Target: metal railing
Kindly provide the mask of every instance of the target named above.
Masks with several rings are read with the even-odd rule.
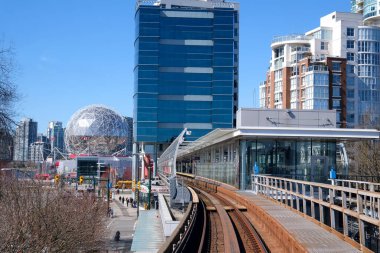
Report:
[[[233,9],[238,8],[239,5],[237,3],[220,1],[209,1],[205,2],[202,2],[197,5],[202,4],[206,7],[213,8],[229,8]],[[158,6],[161,4],[161,0],[136,0],[136,9],[140,7],[141,6]],[[177,0],[176,3],[177,5],[182,6],[189,6],[189,1],[185,0]]]
[[[373,192],[380,192],[380,183],[376,183],[363,181],[351,180],[335,179],[334,181],[335,185],[348,188]]]
[[[380,176],[374,176],[356,175],[337,175],[338,179],[343,180],[363,181],[367,182],[380,183]]]
[[[272,40],[272,44],[275,43],[280,43],[280,42],[296,40],[308,41],[312,38],[309,36],[308,36],[301,34],[292,34],[294,35],[277,36],[275,36]]]
[[[358,182],[343,180],[334,180],[332,185],[291,179],[262,175],[252,175],[252,189],[256,194],[260,194],[275,200],[292,208],[303,214],[312,218],[322,226],[332,228],[335,234],[341,234],[343,240],[346,240],[354,246],[361,250],[367,251],[372,246],[368,242],[368,236],[374,236],[378,241],[378,235],[371,234],[374,228],[379,230],[380,218],[379,220],[380,200],[380,193],[374,191],[379,184],[368,183],[364,182]],[[356,231],[353,231],[352,227],[357,227]],[[343,187],[349,184],[352,187]],[[355,222],[355,226],[351,225]]]

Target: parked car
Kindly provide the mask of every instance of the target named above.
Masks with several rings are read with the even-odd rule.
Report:
[[[161,180],[160,179],[157,175],[156,177],[153,177],[151,181],[151,184],[154,185],[160,185],[161,184]]]

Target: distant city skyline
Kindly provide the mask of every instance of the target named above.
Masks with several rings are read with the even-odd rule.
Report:
[[[16,121],[28,117],[38,122],[38,132],[44,132],[50,121],[61,121],[65,127],[70,117],[76,110],[91,104],[103,104],[126,116],[132,117],[133,104],[134,26],[135,1],[116,0],[111,3],[98,1],[75,1],[55,2],[44,0],[33,2],[26,1],[22,3],[9,0],[0,0],[0,21],[3,25],[0,29],[0,44],[13,46],[18,69],[14,78],[22,97],[16,107],[18,115]],[[270,50],[270,42],[274,36],[301,32],[318,26],[319,17],[335,11],[350,12],[350,0],[343,1],[295,0],[290,3],[278,0],[264,2],[246,1],[239,1],[241,6],[240,23],[240,72],[239,107],[259,107],[259,84],[269,64]]]

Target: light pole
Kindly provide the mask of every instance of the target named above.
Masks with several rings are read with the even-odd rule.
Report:
[[[152,170],[151,165],[149,160],[148,167],[148,175],[149,179],[148,184],[148,210],[152,209],[151,208],[151,168]]]
[[[138,218],[139,216],[139,187],[136,187],[136,183],[137,185],[140,180],[140,170],[138,167],[137,174],[137,179],[135,184],[136,200],[137,216]],[[139,164],[140,162],[141,154],[139,157]]]
[[[107,183],[106,187],[107,189],[107,217],[109,213],[110,203],[109,195],[110,191],[110,174],[111,168],[110,170],[110,165],[109,163],[107,168],[105,165],[107,164],[98,162],[98,176],[99,174],[98,181],[98,197],[104,198],[102,197],[104,196],[100,196],[100,188],[101,182],[106,181]],[[103,172],[107,173],[107,179],[105,180],[101,179],[101,172]],[[101,166],[103,165],[105,166],[105,170],[103,171],[101,171]],[[108,172],[107,170],[108,167]]]
[[[109,197],[110,193],[110,176],[111,168],[109,163],[108,166],[107,181],[107,215],[110,208],[110,195]]]
[[[144,144],[142,144],[141,147],[141,151],[139,156],[141,160],[141,167],[142,167],[140,171],[139,169],[138,172],[138,181],[140,181],[141,180],[141,176],[145,176],[144,175],[144,158],[145,154],[144,149]],[[137,187],[137,217],[139,217],[139,204],[140,198],[139,196],[140,192],[139,187]],[[141,170],[142,175],[140,176],[140,172]]]

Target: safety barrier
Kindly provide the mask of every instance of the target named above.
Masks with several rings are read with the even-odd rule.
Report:
[[[368,233],[364,230],[369,226],[365,224],[370,224],[378,228],[380,221],[378,213],[380,209],[380,193],[372,191],[362,190],[358,187],[356,188],[310,182],[269,176],[265,175],[252,175],[252,190],[269,198],[276,200],[283,204],[296,210],[300,213],[314,221],[321,226],[335,234],[355,247],[365,252],[373,252],[365,246],[365,240]],[[349,237],[349,220],[351,224],[356,222],[358,227],[358,233],[359,235],[358,242]],[[340,217],[341,214],[342,219],[343,233],[338,231],[336,217]],[[341,180],[338,183],[345,186]],[[326,214],[330,220],[325,220]],[[364,189],[369,188],[365,185]]]

